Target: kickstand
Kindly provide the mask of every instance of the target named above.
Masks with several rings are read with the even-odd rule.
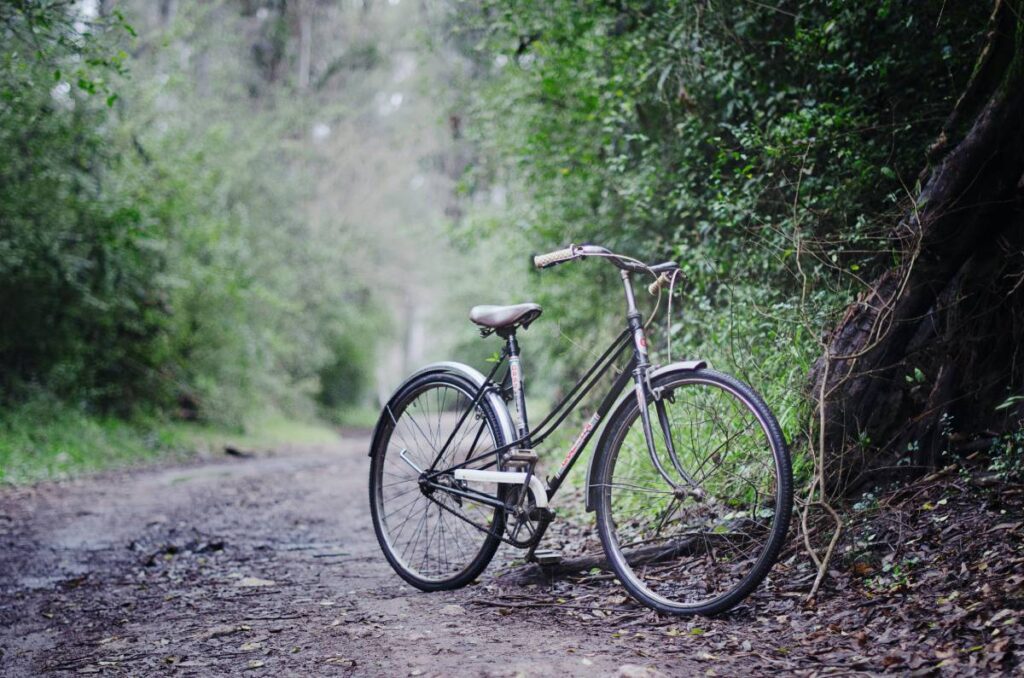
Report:
[[[553,551],[547,550],[542,550],[538,551],[537,548],[547,529],[554,517],[553,511],[545,511],[538,521],[538,527],[534,542],[525,555],[526,562],[536,562],[542,565],[551,563],[545,561],[546,558],[550,558],[550,554],[555,554],[557,558],[554,562],[560,561],[560,555]]]

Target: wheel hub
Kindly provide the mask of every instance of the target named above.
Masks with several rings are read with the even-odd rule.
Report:
[[[419,488],[422,494],[426,496],[430,496],[435,490],[435,488],[428,480],[425,473],[424,473],[419,476],[418,483]]]

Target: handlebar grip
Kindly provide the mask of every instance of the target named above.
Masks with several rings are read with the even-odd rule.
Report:
[[[669,276],[665,273],[661,273],[655,281],[648,286],[648,292],[653,295],[657,294],[665,285],[669,284],[670,280]]]
[[[533,260],[536,267],[540,269],[549,267],[577,258],[577,254],[575,245],[571,245],[567,248],[534,256]]]

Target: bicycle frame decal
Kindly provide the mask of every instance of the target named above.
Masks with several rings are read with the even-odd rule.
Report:
[[[587,441],[601,419],[600,413],[595,413],[587,422],[569,449],[559,469],[559,473],[565,470],[575,458],[582,448],[583,444]]]
[[[648,355],[646,338],[643,328],[638,328],[634,334],[634,340],[636,351],[644,356]]]
[[[517,432],[520,436],[524,434],[525,430],[522,413],[520,410],[520,403],[523,396],[522,391],[522,386],[520,360],[518,356],[512,355],[509,359],[509,368],[513,391],[513,396],[515,405],[513,409],[514,413]]]

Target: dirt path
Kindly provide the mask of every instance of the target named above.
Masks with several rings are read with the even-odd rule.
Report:
[[[367,438],[353,435],[334,447],[280,449],[272,456],[199,462],[187,466],[116,473],[79,481],[0,491],[0,674],[210,675],[510,676],[817,675],[963,675],[1022,674],[1024,650],[1024,485],[976,486],[967,471],[902,487],[867,508],[852,508],[826,584],[816,605],[805,604],[815,573],[796,534],[765,584],[737,608],[716,619],[661,617],[629,600],[609,574],[586,572],[533,584],[508,562],[520,553],[505,546],[479,583],[456,592],[424,594],[402,584],[380,555],[367,511]],[[571,555],[596,548],[590,515],[578,523],[561,519],[544,544]]]
[[[334,448],[292,449],[271,457],[207,462],[179,468],[137,471],[0,493],[0,674],[13,676],[55,673],[214,675],[240,674],[315,675],[321,674],[514,676],[579,675],[652,675],[641,667],[657,665],[662,672],[691,674],[700,668],[680,655],[662,655],[656,645],[612,641],[606,628],[554,625],[548,615],[525,608],[512,617],[475,603],[487,581],[458,593],[422,594],[402,584],[386,565],[374,538],[366,500],[367,440],[353,437]]]

